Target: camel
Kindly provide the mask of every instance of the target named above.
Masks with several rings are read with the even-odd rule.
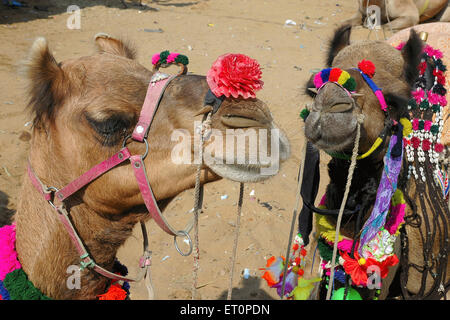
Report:
[[[350,18],[344,21],[343,24],[350,24],[353,26],[364,25],[368,15],[367,11],[369,6],[377,6],[379,9],[380,17],[381,21],[377,21],[384,27],[389,28],[395,31],[425,22],[437,17],[438,20],[442,22],[450,22],[450,11],[447,0],[358,0],[358,11]]]
[[[29,81],[30,110],[33,116],[33,128],[29,158],[30,163],[37,177],[50,186],[62,187],[119,150],[124,139],[135,128],[153,72],[147,69],[135,60],[135,50],[132,45],[104,34],[95,36],[96,52],[92,55],[56,62],[44,38],[38,38],[32,46],[29,58],[25,64],[26,75]],[[26,174],[15,218],[16,228],[16,250],[23,269],[34,286],[48,297],[55,299],[94,299],[105,291],[111,281],[88,268],[81,271],[81,285],[79,289],[67,289],[68,266],[80,264],[80,260],[75,247],[54,210],[35,188]],[[130,164],[123,163],[102,175],[65,201],[65,206],[70,210],[70,217],[80,237],[96,263],[106,269],[111,270],[118,249],[131,234],[134,224],[150,219]],[[205,76],[188,74],[178,76],[169,83],[154,118],[148,134],[149,150],[144,162],[154,195],[162,211],[177,194],[195,186],[197,163],[177,163],[171,159],[171,152],[177,142],[170,139],[173,130],[184,130],[190,140],[194,135],[194,122],[198,122],[212,109],[204,106],[204,98],[209,89]],[[231,98],[224,98],[222,105],[211,117],[211,128],[223,134],[230,129],[240,129],[244,133],[253,129],[270,129],[278,128],[266,104],[257,98]],[[224,178],[242,182],[264,180],[275,174],[260,174],[263,164],[229,163],[224,164],[202,164],[200,179],[201,185]],[[278,162],[289,158],[289,141],[280,130]],[[145,145],[129,139],[126,144],[132,154],[144,154]],[[244,149],[247,159],[251,151]],[[190,150],[194,157],[194,146]]]
[[[420,61],[423,44],[418,35],[412,30],[408,40],[401,51],[382,41],[371,41],[367,40],[350,44],[351,25],[344,25],[336,30],[328,52],[327,61],[327,68],[339,68],[348,72],[357,84],[351,95],[343,86],[331,81],[325,83],[318,91],[314,84],[314,74],[307,84],[307,93],[315,99],[309,108],[310,112],[305,121],[305,137],[314,147],[329,153],[332,157],[328,164],[328,170],[330,181],[326,189],[326,194],[321,203],[329,210],[339,211],[346,187],[351,158],[343,159],[337,155],[346,154],[351,155],[355,144],[357,123],[361,123],[361,129],[358,153],[362,155],[368,151],[385,128],[387,118],[398,121],[403,117],[409,118],[410,114],[406,107],[411,96],[411,90],[415,84],[418,74],[417,68]],[[404,156],[398,180],[398,189],[404,193],[406,203],[405,222],[392,248],[401,262],[389,268],[388,276],[382,280],[381,290],[378,297],[375,291],[365,287],[351,286],[363,299],[384,298],[402,296],[407,299],[438,299],[444,297],[449,287],[450,271],[446,254],[448,242],[449,213],[445,198],[435,196],[438,192],[433,183],[424,183],[419,179],[411,179],[407,176],[408,166]],[[362,227],[371,214],[382,175],[388,143],[392,138],[387,137],[377,150],[365,157],[357,160],[345,209],[351,214],[343,217],[340,234],[347,239],[354,241],[361,241]],[[381,89],[388,107],[385,113],[380,107],[381,103],[357,68],[363,59],[372,61],[376,69],[372,81]],[[313,298],[325,298],[327,281],[323,281]],[[325,218],[332,231],[336,228],[337,213]],[[336,280],[336,291],[342,285]],[[367,260],[357,260],[361,266]]]

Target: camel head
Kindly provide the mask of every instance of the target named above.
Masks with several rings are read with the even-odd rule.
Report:
[[[104,34],[95,36],[96,53],[88,56],[57,62],[51,53],[45,39],[39,38],[34,42],[26,68],[29,81],[30,105],[34,117],[30,161],[37,174],[46,183],[60,188],[115,153],[122,147],[125,139],[135,128],[153,72],[136,62],[134,49],[128,44]],[[204,76],[187,74],[175,78],[168,85],[149,130],[148,139],[149,151],[144,163],[156,200],[168,199],[194,186],[197,166],[194,159],[198,152],[196,133],[204,115],[213,109],[204,103],[209,84]],[[244,182],[249,181],[260,181],[276,174],[278,170],[261,170],[286,159],[289,155],[289,142],[275,123],[267,105],[256,97],[246,99],[229,97],[224,99],[219,109],[214,112],[210,119],[211,137],[222,135],[223,145],[217,146],[218,139],[210,138],[205,141],[205,151],[208,147],[213,151],[203,154],[216,161],[205,161],[201,178],[202,183],[223,178]],[[96,179],[80,192],[82,201],[99,212],[118,214],[126,212],[144,204],[130,164],[124,163]],[[248,146],[240,148],[235,144],[233,148],[227,148],[227,135],[231,132],[242,136],[253,132],[268,152],[268,162],[248,161],[258,149],[254,150]],[[125,143],[132,154],[145,154],[145,145],[128,138]],[[188,153],[188,161],[179,161],[182,153]],[[277,153],[272,146],[274,132],[278,132],[275,143]],[[267,132],[266,140],[259,139],[262,132]],[[243,154],[247,160],[239,161]],[[235,150],[234,155],[230,155],[230,150]],[[228,150],[223,154],[217,150]]]
[[[362,113],[363,119],[359,149],[360,154],[368,151],[385,126],[385,121],[391,119],[397,121],[407,113],[407,102],[410,96],[411,88],[417,76],[417,67],[420,61],[420,55],[422,48],[422,42],[413,30],[408,41],[401,51],[382,41],[364,41],[352,44],[349,41],[351,30],[351,26],[343,26],[336,31],[330,45],[327,62],[328,68],[338,68],[345,72],[354,80],[351,90],[347,90],[344,86],[332,81],[324,83],[318,91],[314,84],[314,75],[309,81],[307,85],[309,95],[315,98],[310,107],[310,112],[305,121],[305,136],[319,148],[329,153],[340,152],[351,154],[355,139],[358,119]],[[372,79],[376,86],[382,90],[387,106],[386,113],[382,110],[379,99],[358,70],[358,64],[363,60],[372,62],[375,69]]]

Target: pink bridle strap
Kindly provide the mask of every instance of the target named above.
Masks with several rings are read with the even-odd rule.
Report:
[[[170,76],[170,77],[160,80],[156,82],[151,82],[148,87],[144,103],[141,110],[140,116],[134,130],[132,134],[132,138],[137,141],[143,142],[146,137],[147,137],[149,129],[154,117],[165,90],[167,86],[176,76]]]
[[[127,147],[124,147],[108,159],[98,164],[64,187],[56,192],[55,196],[59,201],[63,201],[100,176],[106,172],[120,164],[125,161],[129,159],[131,155]]]
[[[130,157],[130,159],[134,172],[139,188],[145,204],[154,221],[158,224],[159,227],[167,233],[173,236],[182,236],[185,234],[181,234],[172,228],[163,216],[160,211],[158,207],[157,202],[154,195],[147,177],[146,170],[143,159],[141,155],[135,155]]]

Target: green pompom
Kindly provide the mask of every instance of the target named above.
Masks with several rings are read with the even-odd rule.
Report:
[[[187,56],[179,54],[175,59],[176,64],[177,63],[180,63],[184,65],[188,65],[189,64],[189,60]]]
[[[418,128],[419,130],[423,130],[424,128],[424,122],[425,124],[424,120],[419,120],[418,124]]]
[[[333,248],[326,244],[322,237],[318,241],[318,247],[319,253],[321,258],[326,261],[330,261],[332,260],[333,252]],[[340,258],[339,251],[336,256],[336,258],[335,263],[338,264],[339,262],[339,256]]]
[[[345,83],[343,86],[345,88],[349,91],[355,91],[356,87],[356,82],[354,78],[352,77],[350,77]]]
[[[166,63],[167,58],[170,54],[170,53],[167,49],[166,51],[162,51],[160,54],[160,63],[162,64],[166,64],[167,62]]]
[[[305,121],[308,116],[310,113],[310,111],[306,108],[305,108],[301,111],[300,116],[304,121]]]
[[[432,111],[435,113],[439,112],[441,108],[440,105],[436,104],[432,105]]]
[[[357,290],[349,286],[345,301],[346,300],[363,300]],[[345,288],[343,287],[333,292],[331,301],[332,300],[344,300],[344,298]]]
[[[431,126],[430,131],[433,135],[437,135],[439,132],[439,126],[434,124],[434,125]]]
[[[28,279],[23,269],[16,269],[5,276],[3,283],[6,289],[8,290],[11,300],[50,300],[50,298],[41,293]]]
[[[429,104],[428,101],[424,100],[420,103],[419,108],[422,110],[427,110],[429,108]]]
[[[410,99],[408,103],[408,106],[411,107],[409,108],[413,110],[417,108],[417,104],[415,99]]]

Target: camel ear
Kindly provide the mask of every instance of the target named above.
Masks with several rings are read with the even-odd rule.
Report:
[[[103,33],[97,33],[94,38],[95,44],[98,52],[104,52],[125,57],[131,59],[136,59],[136,54],[135,50],[129,43],[125,43],[123,40],[120,40],[113,38],[107,34]]]
[[[411,28],[409,39],[403,47],[401,51],[404,61],[404,69],[403,73],[406,80],[410,86],[413,86],[415,82],[419,75],[418,67],[421,60],[421,56],[423,45],[423,43],[418,34]]]
[[[45,38],[40,37],[36,39],[32,46],[28,60],[23,64],[23,70],[28,80],[29,104],[35,116],[34,121],[34,126],[43,120],[52,120],[55,110],[55,106],[61,103],[67,91],[67,87],[64,81],[64,73],[49,50],[47,42]]]
[[[334,59],[336,56],[342,49],[350,44],[350,40],[351,30],[352,27],[349,23],[348,25],[344,25],[338,28],[335,32],[333,37],[330,42],[327,57],[326,63],[328,67],[331,67]]]
[[[317,90],[315,87],[313,79],[314,79],[315,74],[313,74],[309,79],[306,84],[304,88],[305,90],[305,94],[313,98],[317,95]]]

